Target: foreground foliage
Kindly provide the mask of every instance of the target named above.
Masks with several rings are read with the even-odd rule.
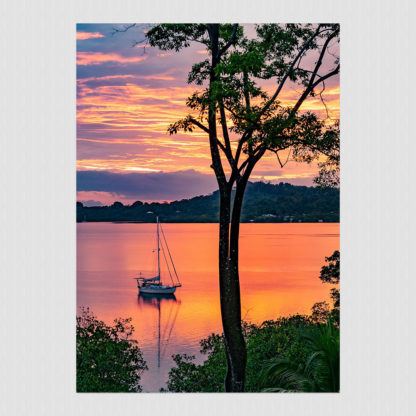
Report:
[[[312,318],[308,316],[295,315],[290,317],[267,321],[259,325],[244,323],[243,327],[247,350],[246,392],[272,391],[277,392],[297,391],[302,392],[332,392],[339,391],[339,328],[329,321],[326,325],[314,323]],[[173,356],[176,366],[171,369],[167,386],[167,392],[224,392],[224,378],[226,370],[226,360],[222,336],[218,334],[213,334],[201,341],[201,353],[207,357],[202,364],[195,364],[195,357],[183,354]]]
[[[129,339],[135,329],[130,325],[131,319],[116,319],[112,327],[99,320],[87,309],[82,309],[81,315],[77,316],[76,337],[77,367],[77,392],[136,392],[141,391],[140,380],[142,374],[147,368],[141,351],[134,340]]]
[[[245,391],[252,392],[261,390],[262,386],[261,375],[259,369],[277,355],[289,359],[302,358],[306,359],[308,352],[306,346],[301,340],[299,331],[310,327],[314,325],[309,317],[297,315],[289,318],[282,318],[275,320],[266,321],[259,325],[243,323],[243,332],[247,347],[247,366]],[[226,370],[226,360],[222,335],[213,334],[201,341],[201,351],[207,358],[201,365],[195,364],[195,357],[184,354],[173,356],[176,366],[170,370],[167,386],[169,392],[224,392],[224,377]]]
[[[274,386],[264,389],[264,391],[273,392],[339,392],[340,380],[340,347],[339,328],[334,325],[329,319],[326,325],[319,325],[315,328],[311,329],[300,334],[300,338],[304,341],[308,351],[306,359],[279,357],[274,359],[267,365],[263,371],[262,380],[263,384]]]

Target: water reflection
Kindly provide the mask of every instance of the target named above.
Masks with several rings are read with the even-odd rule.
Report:
[[[181,302],[177,300],[175,294],[148,294],[140,293],[138,296],[138,304],[140,309],[147,307],[155,308],[158,312],[157,317],[157,323],[158,333],[157,337],[158,341],[158,368],[160,368],[161,359],[165,356],[167,346],[171,337],[176,321],[180,307]],[[163,308],[165,311],[165,316],[161,313]]]
[[[152,242],[154,237],[154,224],[78,223],[77,228],[77,305],[89,307],[98,318],[111,325],[116,317],[131,318],[135,331],[134,336],[138,341],[149,369],[143,374],[142,384],[144,391],[156,391],[165,386],[169,371],[175,364],[171,355],[180,354],[195,355],[199,363],[206,357],[201,355],[199,341],[213,332],[222,332],[219,296],[218,273],[218,224],[164,224],[165,230],[182,284],[173,297],[139,296],[136,282],[132,279],[140,271],[153,270]],[[329,286],[323,285],[318,277],[325,258],[339,247],[339,224],[241,224],[240,273],[242,312],[244,319],[258,324],[266,320],[297,313],[308,313],[315,302],[330,301]]]

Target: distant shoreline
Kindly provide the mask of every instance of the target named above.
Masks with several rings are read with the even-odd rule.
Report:
[[[241,223],[339,223],[339,190],[332,188],[324,190],[312,187],[298,186],[282,183],[276,185],[257,182],[248,184],[241,215]],[[167,203],[149,203],[137,201],[130,205],[125,205],[117,201],[109,206],[100,206],[88,207],[77,201],[76,214],[76,222],[109,222],[132,223],[155,223],[157,215],[165,223],[218,223],[219,215],[219,192],[215,190],[213,194]]]
[[[239,222],[242,224],[339,224],[341,221],[316,221],[302,222],[274,221],[251,221],[247,222]],[[155,224],[156,221],[151,222],[133,221],[77,221],[76,224],[89,223],[103,223],[124,224]],[[170,224],[219,224],[219,222],[211,222],[207,221],[203,222],[190,222],[166,221],[163,223]]]

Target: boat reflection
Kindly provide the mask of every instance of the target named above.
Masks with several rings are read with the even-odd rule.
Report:
[[[158,328],[158,367],[160,368],[161,357],[163,358],[168,344],[172,334],[181,304],[181,301],[177,299],[174,294],[152,294],[140,293],[138,296],[138,304],[140,309],[144,307],[154,307],[158,312],[157,324]],[[161,313],[163,309],[165,312]]]

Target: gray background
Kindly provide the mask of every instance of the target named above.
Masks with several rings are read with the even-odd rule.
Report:
[[[411,5],[409,1],[244,1],[240,0],[98,1],[2,1],[0,8],[1,128],[0,222],[1,318],[1,390],[0,413],[6,415],[110,415],[126,413],[210,415],[235,414],[334,415],[411,415],[411,395],[415,386],[413,306],[410,301],[414,294],[413,248],[411,242],[415,233],[414,169],[411,163],[415,146],[409,132],[414,115],[409,101],[414,89],[410,65],[414,54],[414,34],[410,32]],[[341,22],[342,205],[341,209],[342,295],[342,392],[338,394],[247,394],[241,395],[79,394],[75,394],[75,299],[76,277],[75,234],[75,22],[119,23],[136,22]]]

